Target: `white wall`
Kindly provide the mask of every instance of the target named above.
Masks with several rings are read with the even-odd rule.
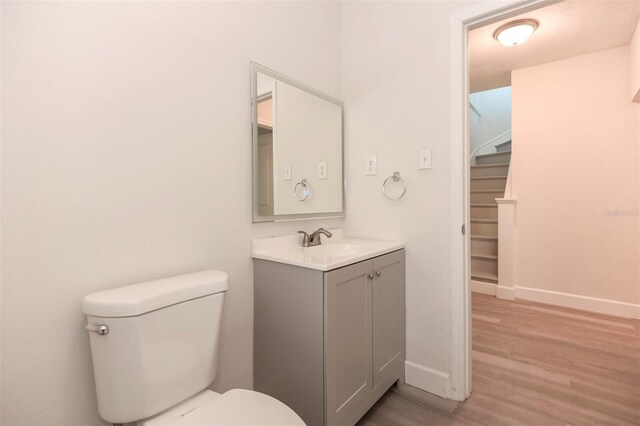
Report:
[[[449,13],[467,7],[470,3],[437,1],[429,2],[367,2],[343,2],[342,11],[342,86],[346,109],[348,208],[346,228],[348,234],[405,241],[407,251],[406,274],[407,309],[407,382],[443,395],[447,394],[450,369],[451,323],[450,192],[449,87]],[[381,184],[396,169],[407,181],[408,189],[403,199],[393,202],[385,199],[381,191]],[[432,148],[433,166],[431,170],[418,171],[418,152],[420,148]],[[367,154],[377,155],[378,176],[364,176],[364,159]]]
[[[630,95],[634,102],[640,102],[640,20],[639,20],[629,46],[630,48]]]
[[[640,304],[639,221],[640,198],[638,145],[640,140],[639,105],[630,102],[628,93],[630,49],[624,46],[512,72],[513,102],[513,135],[515,142],[512,157],[512,191],[517,200],[515,261],[517,285],[543,291],[551,291],[601,299],[612,306],[618,302]]]
[[[471,110],[469,113],[470,147],[471,151],[511,129],[511,87],[505,87],[494,89],[470,94],[470,102],[480,112],[480,116]],[[510,140],[511,135],[509,134],[480,149],[476,154],[482,154],[495,152],[495,145]]]
[[[2,332],[1,328],[2,320],[2,290],[1,292],[2,262],[0,258],[0,425],[2,422],[2,405],[1,401],[3,400],[2,393],[3,382],[2,377],[2,367],[1,369],[2,361]],[[3,43],[2,30],[2,17],[3,3],[0,1],[0,99],[1,101],[2,85],[2,57],[1,52]],[[2,151],[1,147],[2,137],[2,128],[1,124],[3,120],[0,119],[0,194],[1,194],[2,176]],[[2,251],[2,246],[3,242],[2,235],[2,228],[0,225],[0,254]],[[2,211],[2,198],[0,195],[0,223],[1,225]],[[0,100],[0,118],[2,117],[2,103]]]
[[[81,297],[92,292],[144,280],[208,268],[224,269],[230,276],[230,290],[225,308],[220,371],[214,389],[252,386],[252,282],[250,242],[253,237],[315,229],[318,225],[340,226],[341,220],[251,225],[251,145],[249,61],[254,60],[336,97],[340,97],[340,51],[339,4],[331,2],[3,2],[2,7],[2,354],[2,424],[98,424],[88,339],[80,309]]]

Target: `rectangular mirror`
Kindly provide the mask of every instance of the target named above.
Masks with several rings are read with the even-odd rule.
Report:
[[[253,62],[251,66],[252,89],[253,161],[253,222],[260,222],[345,216],[343,165],[343,103],[338,100]]]

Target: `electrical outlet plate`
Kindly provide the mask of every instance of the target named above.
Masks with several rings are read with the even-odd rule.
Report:
[[[373,176],[377,175],[377,161],[376,156],[366,156],[365,159],[365,175],[369,176]]]
[[[322,180],[328,178],[327,164],[326,161],[321,161],[319,162],[318,163],[318,179]]]
[[[417,167],[421,170],[427,169],[431,169],[431,163],[432,165],[431,156],[431,149],[420,149],[419,152],[419,167]]]

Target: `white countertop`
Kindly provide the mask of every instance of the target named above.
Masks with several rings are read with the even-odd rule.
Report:
[[[399,242],[375,240],[345,237],[341,229],[329,230],[333,234],[333,238],[321,237],[322,244],[318,246],[305,248],[301,246],[302,236],[298,234],[275,237],[252,240],[252,258],[267,260],[318,270],[327,271],[341,267],[404,248],[404,244]]]

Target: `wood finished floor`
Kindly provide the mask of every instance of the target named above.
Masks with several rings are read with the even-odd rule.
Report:
[[[471,397],[460,405],[425,393],[407,385],[400,388],[391,388],[357,425],[364,426],[385,425],[640,425],[640,321],[620,318],[523,301],[508,301],[474,293],[472,301],[473,343],[473,389]]]

